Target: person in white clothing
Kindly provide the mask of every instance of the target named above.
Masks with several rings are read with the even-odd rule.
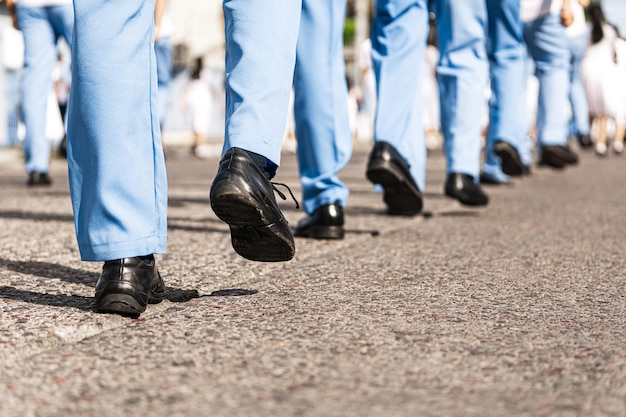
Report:
[[[26,130],[24,146],[28,186],[46,186],[52,184],[48,174],[51,146],[46,137],[46,120],[48,97],[53,88],[52,74],[57,58],[57,40],[62,37],[71,48],[74,22],[72,0],[7,0],[7,6],[15,27],[23,32],[25,51],[21,88],[22,113]]]
[[[589,102],[590,115],[598,125],[598,131],[595,148],[596,154],[600,156],[607,156],[607,124],[610,118],[615,122],[615,130],[613,144],[613,149],[616,154],[622,154],[624,145],[624,125],[626,113],[624,106],[624,79],[620,76],[616,60],[616,53],[615,44],[617,37],[616,30],[605,22],[601,6],[594,3],[589,7],[590,29],[590,45],[584,58],[582,64],[583,83]]]

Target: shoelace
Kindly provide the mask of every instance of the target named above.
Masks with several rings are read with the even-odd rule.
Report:
[[[286,195],[279,190],[276,186],[279,185],[285,187],[288,191],[295,203],[296,207],[296,210],[300,208],[299,204],[296,198],[291,190],[286,184],[282,183],[271,182],[272,187],[275,192],[284,200],[287,200]]]

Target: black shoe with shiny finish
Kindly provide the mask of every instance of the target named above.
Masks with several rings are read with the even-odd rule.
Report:
[[[457,173],[450,173],[447,177],[445,185],[445,195],[449,197],[457,199],[462,204],[470,206],[482,206],[487,205],[489,200],[488,197],[470,175]]]
[[[578,134],[577,137],[578,142],[581,148],[585,149],[589,149],[593,146],[593,142],[589,134]]]
[[[384,190],[384,201],[387,206],[389,214],[396,215],[415,215],[422,211],[423,199],[422,194],[414,180],[410,172],[409,167],[402,157],[393,146],[386,142],[377,142],[374,147],[370,155],[367,167],[366,176],[372,183],[381,185]]]
[[[578,163],[578,155],[571,150],[568,146],[558,145],[547,145],[541,147],[541,157],[539,161],[539,165],[549,166],[553,168],[561,169],[570,164],[574,164]]]
[[[210,199],[212,208],[218,217],[229,225],[231,233],[231,240],[234,250],[243,257],[250,260],[268,262],[287,261],[293,258],[295,251],[295,246],[293,234],[276,201],[272,184],[255,164],[246,151],[238,148],[232,148],[224,156],[221,161],[210,191]]]
[[[160,303],[165,297],[165,288],[164,283],[156,267],[155,259],[133,257],[108,261],[104,263],[102,274],[96,284],[95,303],[95,311],[99,313],[110,313],[133,317],[138,317],[146,308],[148,303]]]
[[[297,237],[319,239],[344,239],[344,221],[343,208],[339,205],[334,203],[320,206],[313,214],[302,219],[298,223],[293,234]]]
[[[27,184],[29,187],[36,186],[49,186],[53,183],[49,176],[45,173],[34,172],[30,172],[28,177]]]
[[[510,176],[521,176],[530,172],[529,168],[523,164],[517,150],[510,144],[504,141],[497,141],[494,145],[494,152],[501,160],[501,168],[504,173]]]

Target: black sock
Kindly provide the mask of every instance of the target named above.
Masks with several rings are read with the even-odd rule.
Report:
[[[269,181],[276,175],[276,173],[278,166],[262,155],[250,151],[246,151],[255,164],[264,174]]]
[[[149,266],[153,264],[155,260],[154,257],[155,256],[151,254],[151,255],[138,256],[138,258],[142,260],[143,263]]]

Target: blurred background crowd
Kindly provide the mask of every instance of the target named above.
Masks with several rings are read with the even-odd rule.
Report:
[[[171,57],[163,84],[161,117],[164,144],[188,146],[194,155],[200,158],[219,155],[224,128],[224,33],[221,1],[169,0],[160,36]],[[591,3],[596,8],[586,8],[585,23],[572,30],[572,38],[584,36],[584,53],[578,63],[589,107],[590,137],[597,155],[606,155],[611,146],[616,153],[621,153],[626,113],[626,0],[603,0]],[[376,102],[374,77],[371,65],[369,33],[373,9],[372,0],[349,0],[344,36],[344,51],[349,97],[350,121],[355,144],[371,144],[373,140],[373,121]],[[24,45],[21,33],[14,28],[4,5],[0,1],[0,146],[20,146],[26,132],[21,114],[19,86],[24,58]],[[71,83],[71,55],[67,43],[60,41],[58,45],[58,62],[52,74],[46,119],[46,134],[53,149],[63,150],[64,126],[63,120]],[[441,146],[438,93],[435,70],[438,57],[436,36],[430,36],[426,58],[426,75],[423,79],[424,120],[427,148],[434,149]],[[537,100],[537,83],[529,67],[528,101],[529,122],[532,127]],[[290,117],[285,130],[284,151],[294,151],[296,145],[293,119]],[[490,93],[488,89],[485,93],[485,127],[488,122],[487,105]],[[571,136],[576,137],[576,126],[572,125]]]

